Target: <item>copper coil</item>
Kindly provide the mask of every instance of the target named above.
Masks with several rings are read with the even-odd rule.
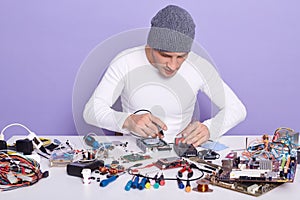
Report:
[[[198,192],[208,192],[209,190],[208,184],[198,184],[197,188]]]

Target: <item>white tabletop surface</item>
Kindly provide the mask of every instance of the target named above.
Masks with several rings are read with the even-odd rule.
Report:
[[[73,199],[75,200],[80,199],[84,200],[88,199],[92,200],[99,199],[108,199],[112,200],[117,199],[139,200],[144,199],[184,199],[195,200],[203,199],[208,200],[212,199],[216,200],[224,199],[237,200],[260,199],[276,200],[290,198],[299,199],[300,177],[298,173],[293,183],[286,183],[264,194],[259,197],[255,197],[215,186],[209,185],[213,192],[203,193],[192,191],[188,193],[183,190],[178,189],[176,181],[166,181],[166,185],[156,189],[152,188],[143,190],[133,189],[125,192],[124,188],[127,182],[133,176],[126,174],[122,175],[115,181],[110,184],[106,187],[99,187],[99,183],[95,181],[88,185],[83,185],[81,178],[67,175],[65,167],[49,167],[49,160],[42,159],[41,164],[42,171],[49,170],[49,177],[41,180],[32,186],[17,189],[12,191],[0,192],[1,200],[18,200],[23,199],[34,200]],[[140,151],[135,144],[134,137],[118,136],[97,137],[96,138],[99,142],[112,141],[128,141],[127,153],[123,147],[117,147],[109,154],[116,159],[123,154],[130,154],[131,151],[136,152]],[[238,149],[245,148],[245,136],[224,136],[218,141],[230,148],[217,152],[224,156],[231,151],[229,149]],[[78,136],[49,136],[48,138],[54,139],[55,138],[61,141],[69,140],[78,148],[82,148],[82,137]],[[166,152],[150,153],[153,159],[143,162],[147,164],[154,162],[159,158],[174,156],[176,155],[172,150],[171,152]],[[20,136],[9,138],[8,144],[12,144]],[[173,173],[173,178],[179,169],[173,171],[166,172],[165,176]],[[192,182],[191,185],[193,188],[197,186],[197,182]],[[259,138],[259,136],[253,136],[250,138]],[[126,165],[132,165],[136,163],[130,163]],[[298,169],[299,172],[299,164]]]

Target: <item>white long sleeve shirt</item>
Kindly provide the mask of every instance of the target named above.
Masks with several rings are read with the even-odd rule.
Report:
[[[87,123],[95,126],[117,132],[126,133],[130,133],[122,127],[127,117],[136,111],[142,109],[146,109],[152,112],[152,114],[158,117],[167,125],[168,129],[165,133],[165,140],[173,143],[175,135],[179,133],[190,123],[192,119],[198,91],[202,91],[210,98],[211,102],[217,106],[219,110],[215,116],[203,122],[208,127],[213,141],[246,118],[246,110],[244,106],[227,84],[222,80],[213,66],[208,61],[192,52],[189,53],[188,57],[174,76],[169,78],[162,76],[156,68],[150,64],[146,56],[145,50],[145,46],[140,46],[123,51],[112,61],[100,83],[87,103],[85,107],[83,116]],[[120,95],[122,106],[122,112],[112,109],[113,105]]]

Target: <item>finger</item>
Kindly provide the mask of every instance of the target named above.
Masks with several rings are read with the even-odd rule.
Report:
[[[153,133],[157,134],[159,131],[159,130],[156,124],[155,125],[152,121],[146,124],[147,129],[148,127]]]
[[[192,144],[199,140],[203,137],[205,137],[208,133],[206,132],[208,132],[206,128],[206,126],[202,126],[202,124],[201,123],[197,123],[193,130],[187,135],[184,141],[185,142],[189,144]]]
[[[144,137],[142,138],[146,138],[149,136],[141,129],[133,131],[132,132],[133,134],[137,136]]]
[[[167,130],[167,125],[157,117],[156,118],[153,114],[152,117],[152,119],[151,119],[154,124],[155,124],[165,131]]]
[[[147,136],[148,138],[148,136],[155,137],[157,136],[157,131],[153,131],[153,130],[146,126],[142,128],[142,130]]]
[[[177,135],[180,135],[181,134],[184,138],[189,137],[193,137],[195,136],[195,132],[197,128],[197,126],[193,123],[194,124],[190,123],[182,132]]]

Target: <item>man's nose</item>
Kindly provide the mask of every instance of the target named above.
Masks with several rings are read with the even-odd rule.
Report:
[[[179,63],[178,63],[176,58],[171,58],[168,63],[168,67],[172,70],[174,71],[178,69],[179,67]]]

